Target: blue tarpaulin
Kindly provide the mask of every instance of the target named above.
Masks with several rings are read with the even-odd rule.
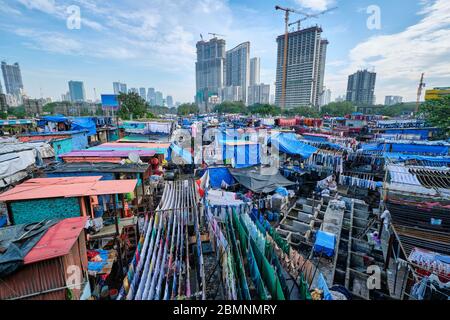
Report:
[[[235,181],[233,177],[230,173],[227,167],[219,167],[217,168],[209,168],[205,170],[205,174],[207,170],[209,173],[209,180],[211,187],[215,189],[220,188],[221,188],[222,184],[224,181],[227,185],[231,185],[235,183]]]
[[[190,151],[182,148],[174,143],[172,143],[169,150],[169,155],[167,160],[169,161],[173,161],[173,154],[175,154],[183,160],[183,164],[193,164],[194,161],[192,155]]]
[[[307,159],[314,153],[318,150],[316,147],[306,144],[302,142],[297,139],[295,134],[291,133],[280,133],[275,136],[269,139],[271,143],[277,143],[279,151],[287,154],[294,155],[299,155],[303,158]]]
[[[328,257],[332,257],[334,254],[335,247],[336,241],[336,235],[326,232],[322,231],[318,231],[316,236],[316,240],[314,246],[314,252],[318,253],[322,253]]]
[[[91,136],[96,134],[97,133],[96,128],[96,121],[92,118],[87,118],[81,117],[79,118],[75,118],[71,119],[72,121],[71,126],[71,130],[88,130],[88,135]]]
[[[399,161],[414,160],[431,162],[435,163],[450,164],[450,156],[429,156],[413,155],[397,153],[384,153],[385,157],[390,159]]]
[[[362,150],[366,152],[380,152],[405,153],[415,153],[428,154],[447,155],[449,152],[449,146],[445,145],[434,144],[402,143],[389,142],[385,143],[371,144],[366,144],[362,146]]]

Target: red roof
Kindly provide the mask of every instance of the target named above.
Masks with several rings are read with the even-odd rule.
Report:
[[[99,181],[102,176],[91,176],[87,177],[76,177],[54,178],[43,178],[31,179],[0,195],[0,201],[13,201],[65,197],[76,197],[102,195],[121,194],[133,192],[137,183],[137,179],[125,180]]]
[[[45,234],[25,257],[24,262],[25,265],[58,257],[63,256],[68,254],[80,235],[86,223],[87,217],[77,217],[73,218],[69,218],[61,221],[49,228]]]

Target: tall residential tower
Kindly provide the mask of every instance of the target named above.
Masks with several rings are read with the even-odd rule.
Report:
[[[240,87],[241,95],[240,101],[246,103],[247,99],[247,90],[249,85],[250,79],[250,42],[245,42],[226,52],[225,85],[227,87],[237,86]]]
[[[322,30],[320,27],[316,26],[289,33],[288,39],[286,69],[285,88],[285,102],[283,107],[287,109],[302,106],[309,106],[318,107],[320,96],[323,90],[323,84],[325,69],[326,54],[328,41],[321,38]],[[280,107],[282,103],[283,73],[285,38],[283,34],[277,38],[278,47],[277,54],[276,87],[275,103]]]
[[[375,94],[374,96],[376,77],[376,72],[370,72],[367,70],[361,70],[353,74],[348,77],[347,95],[346,98],[347,101],[355,103],[357,105],[373,105],[375,102]]]
[[[204,109],[208,109],[210,97],[219,95],[219,91],[224,85],[224,72],[226,52],[225,45],[226,45],[225,40],[215,37],[208,41],[199,41],[196,46],[197,50],[196,73],[196,102],[199,107]]]
[[[5,88],[5,92],[16,97],[20,97],[22,93],[23,89],[23,85],[20,67],[18,63],[15,63],[9,66],[6,62],[2,62],[1,65]]]

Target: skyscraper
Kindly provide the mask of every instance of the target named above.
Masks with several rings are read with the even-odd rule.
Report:
[[[140,97],[144,100],[147,100],[146,89],[142,87],[140,88],[139,89],[139,93]]]
[[[164,102],[163,93],[159,91],[156,91],[155,94],[155,105],[158,106],[163,106],[164,104]]]
[[[375,100],[374,91],[375,91],[376,73],[374,72],[370,72],[367,70],[360,70],[353,74],[348,77],[347,95],[346,98],[347,101],[355,103],[357,105],[373,105]]]
[[[225,71],[225,86],[241,86],[241,91],[242,101],[246,104],[247,98],[247,90],[249,85],[250,77],[250,42],[245,42],[226,52]]]
[[[260,59],[259,57],[255,57],[250,60],[250,76],[249,85],[252,86],[258,84],[260,84]]]
[[[125,83],[117,82],[113,82],[113,84],[114,94],[119,95],[121,93],[127,93],[127,85]]]
[[[199,41],[196,45],[197,51],[196,74],[196,103],[201,108],[208,108],[209,98],[212,96],[219,96],[219,89],[224,86],[224,72],[226,52],[225,51],[225,40],[216,37],[208,41]]]
[[[169,95],[166,98],[167,107],[170,108],[172,108],[174,105],[173,101],[173,97]]]
[[[12,65],[8,65],[4,60],[1,64],[5,88],[6,93],[17,97],[21,96],[23,89],[23,85],[20,67],[17,62]]]
[[[68,86],[69,84],[69,88],[70,98],[72,102],[83,102],[86,100],[85,93],[84,83],[81,81],[69,81]]]
[[[270,102],[270,85],[262,84],[257,84],[249,86],[248,91],[248,105],[250,106],[256,104],[269,104]]]
[[[385,99],[385,105],[387,106],[391,106],[397,104],[401,104],[403,100],[403,97],[399,96],[386,96]]]
[[[221,99],[222,102],[228,101],[232,102],[243,101],[242,87],[240,86],[227,86],[220,89],[220,93],[219,95]]]
[[[319,106],[321,107],[326,105],[330,103],[331,101],[331,90],[324,87],[321,96],[320,94],[320,99]]]
[[[156,104],[155,101],[156,96],[155,93],[155,89],[153,88],[148,88],[147,93],[147,101],[149,102],[150,106],[154,106]]]
[[[319,99],[323,86],[323,81],[325,69],[326,52],[328,41],[321,38],[322,29],[317,26],[289,33],[288,38],[285,86],[285,98],[284,107],[287,109],[302,106],[312,106],[317,107],[319,103]],[[282,106],[283,73],[284,57],[285,37],[282,35],[277,38],[278,47],[277,52],[276,93],[275,102],[278,106]]]

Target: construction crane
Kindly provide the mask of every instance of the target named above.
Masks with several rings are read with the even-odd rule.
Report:
[[[225,35],[214,33],[207,33],[213,36],[215,39],[218,35],[219,36],[225,37]]]
[[[419,110],[420,105],[420,101],[422,94],[423,88],[427,85],[424,82],[424,73],[422,73],[421,76],[420,82],[418,88],[417,95],[416,108],[416,112],[420,111]]]
[[[332,7],[334,8],[331,8],[315,14],[307,14],[306,17],[300,19],[292,23],[289,23],[288,25],[289,27],[293,25],[297,24],[298,28],[298,32],[301,28],[301,22],[312,18],[317,18],[322,15],[324,15],[324,14],[337,9],[337,7]]]
[[[283,57],[282,84],[282,90],[280,106],[283,109],[285,106],[286,88],[287,66],[287,57],[288,39],[289,29],[288,31],[289,25],[289,17],[290,13],[295,13],[303,15],[308,16],[308,14],[291,8],[285,8],[277,5],[276,7],[275,5],[275,10],[280,10],[285,12],[285,24],[284,47]]]

